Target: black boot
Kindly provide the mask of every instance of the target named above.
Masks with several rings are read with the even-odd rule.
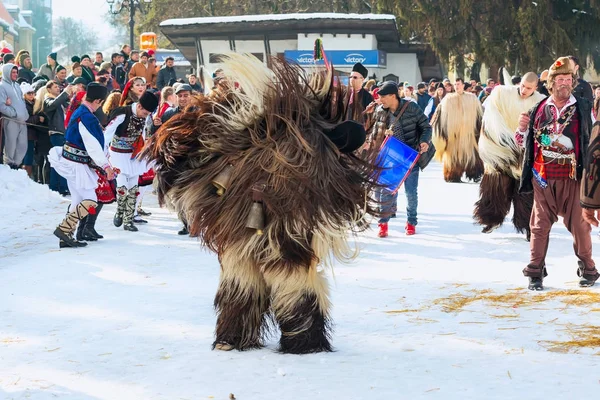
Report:
[[[81,241],[85,240],[83,237],[85,226],[87,223],[89,216],[89,215],[80,220],[78,226],[76,233],[76,239],[77,241]]]
[[[524,275],[529,278],[529,282],[528,289],[534,291],[540,291],[544,290],[543,283],[543,279],[548,275],[544,264],[540,267],[530,264],[523,270]]]
[[[187,226],[184,225],[182,229],[179,232],[178,230],[178,235],[187,235],[189,234],[189,230],[188,230]]]
[[[96,214],[92,215],[88,215],[84,233],[88,236],[93,237],[97,240],[98,239],[103,239],[104,237],[98,233],[97,233],[95,229],[95,225],[98,215],[101,210],[103,206],[100,202],[96,208]]]
[[[578,268],[577,273],[580,278],[579,285],[581,287],[590,287],[594,285],[596,280],[600,277],[600,275],[594,266],[592,269],[586,267],[582,261],[578,261]]]
[[[544,290],[543,283],[543,279],[540,277],[529,277],[529,282],[528,289],[534,291],[540,291]]]
[[[78,241],[73,238],[73,234],[77,226],[77,223],[81,221],[90,214],[94,214],[96,211],[97,202],[90,200],[84,200],[78,204],[73,211],[67,213],[66,217],[64,219],[54,231],[55,236],[60,239],[59,244],[59,248],[72,247],[83,247],[87,246],[87,243]]]

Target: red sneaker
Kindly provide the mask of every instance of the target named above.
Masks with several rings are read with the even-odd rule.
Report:
[[[378,236],[381,238],[387,237],[388,235],[388,223],[380,223],[379,226],[379,231]]]
[[[410,236],[411,235],[415,235],[416,233],[416,227],[413,225],[409,223],[407,223],[405,229],[406,235]]]

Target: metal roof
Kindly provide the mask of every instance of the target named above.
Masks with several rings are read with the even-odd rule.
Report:
[[[376,36],[380,50],[393,52],[402,50],[395,16],[386,14],[353,14],[320,13],[316,14],[287,14],[253,15],[225,17],[187,18],[166,20],[160,24],[160,30],[182,53],[188,60],[195,62],[196,56],[195,39],[208,40],[263,40],[266,35],[269,40],[282,40],[297,39],[297,35],[305,33],[340,34],[372,34]]]

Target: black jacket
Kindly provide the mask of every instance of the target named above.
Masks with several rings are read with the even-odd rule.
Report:
[[[60,95],[55,98],[51,98],[49,97],[44,100],[43,111],[48,119],[48,126],[51,131],[55,131],[65,133],[65,114],[64,109],[68,104],[69,100],[69,96],[65,90]]]
[[[158,90],[162,90],[166,86],[171,86],[177,79],[176,73],[174,67],[168,67],[165,65],[158,72],[156,85]]]
[[[594,100],[593,95],[593,91],[591,85],[586,81],[582,79],[578,79],[578,84],[575,88],[573,93],[575,97],[579,98],[583,98],[587,100],[592,104]]]
[[[171,108],[167,109],[163,114],[161,118],[161,120],[162,124],[163,124],[169,120],[169,119],[178,114],[182,111],[179,107],[175,108]],[[156,126],[153,124],[151,125],[150,134],[153,135],[160,127],[161,126]]]
[[[32,70],[21,66],[18,70],[18,78],[23,78],[27,83],[31,84],[36,75]]]
[[[577,180],[581,179],[582,175],[585,155],[588,147],[592,125],[591,118],[591,103],[584,98],[576,97],[576,107],[578,115],[580,128],[579,137],[579,152],[576,156],[577,163],[576,170]],[[521,179],[519,191],[521,193],[533,191],[533,185],[532,181],[533,175],[533,165],[535,156],[534,135],[534,124],[535,116],[541,106],[546,101],[543,100],[532,108],[529,113],[530,119],[528,133],[525,144],[525,151],[523,163]]]

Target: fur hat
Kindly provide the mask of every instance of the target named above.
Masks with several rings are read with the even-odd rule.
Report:
[[[108,90],[106,86],[101,85],[95,82],[91,82],[93,83],[88,84],[86,91],[86,98],[91,101],[98,100],[105,100],[108,94]]]
[[[368,75],[368,71],[366,67],[364,67],[361,63],[357,63],[353,66],[352,71],[353,72],[357,72],[359,73],[366,79]]]
[[[141,97],[139,101],[139,102],[144,109],[150,112],[154,112],[158,106],[159,102],[156,96],[147,90]]]
[[[74,57],[71,57],[71,61],[74,63],[80,63],[81,61],[80,57],[76,56],[72,56]]]
[[[567,74],[574,75],[574,71],[570,65],[570,61],[569,57],[561,57],[555,61],[549,69],[548,80],[553,80],[554,77],[558,75],[563,75]]]

